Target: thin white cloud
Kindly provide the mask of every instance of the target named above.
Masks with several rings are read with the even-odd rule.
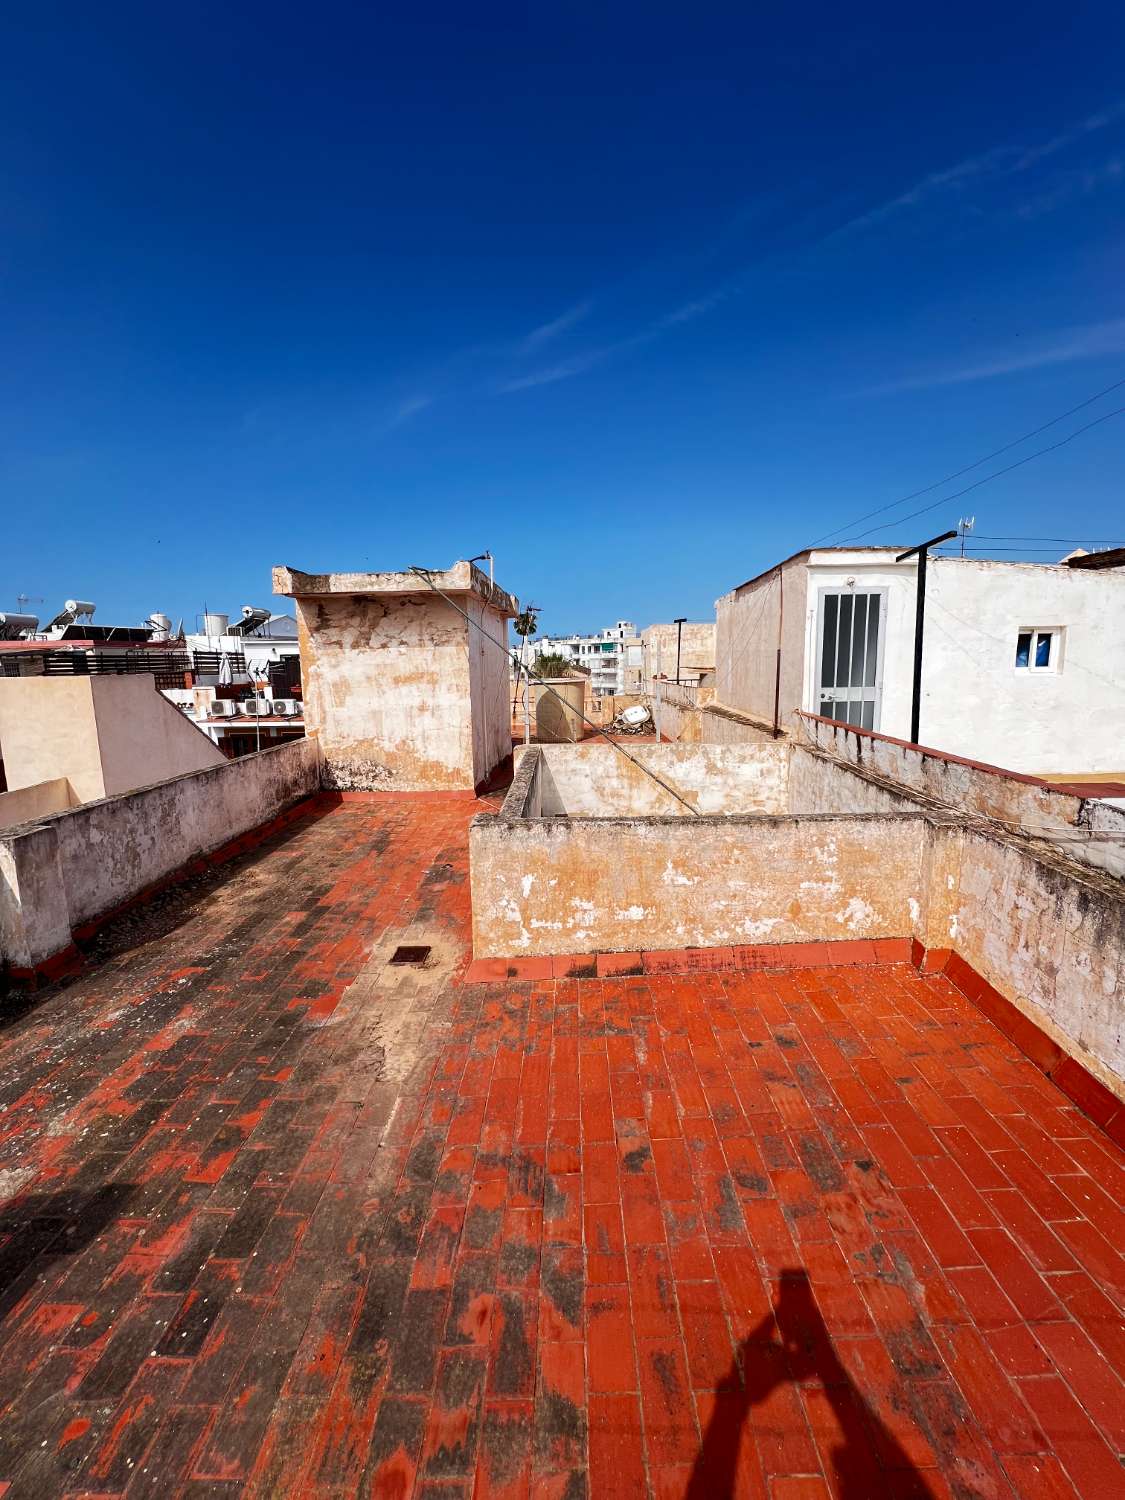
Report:
[[[427,394],[419,393],[404,399],[396,404],[378,425],[379,436],[385,436],[405,424],[433,403],[434,398]]]
[[[1040,160],[1068,147],[1084,137],[1106,127],[1125,113],[1125,100],[1121,100],[1099,112],[1094,113],[1075,125],[1067,128],[1047,141],[1025,151],[1015,163],[1014,170],[1019,171],[1025,170]]]
[[[570,308],[552,321],[543,324],[531,331],[521,343],[521,352],[528,353],[533,352],[567,331],[586,318],[594,306],[590,300],[584,300]]]
[[[499,393],[507,394],[576,377],[585,373],[612,357],[646,345],[677,326],[681,326],[708,312],[738,289],[736,283],[724,283],[710,294],[683,304],[654,320],[637,333],[614,342],[502,382],[497,388]]]
[[[497,386],[498,393],[506,394],[562,381],[585,373],[617,351],[621,345],[611,345],[582,354],[504,381]]]
[[[933,198],[951,193],[959,193],[977,181],[995,182],[1025,172],[1041,161],[1066,149],[1092,134],[1103,129],[1125,114],[1125,99],[1068,127],[1045,141],[1030,147],[1022,147],[1012,144],[1000,145],[927,175],[903,192],[848,221],[827,236],[825,243],[866,230],[905,210],[916,208]]]
[[[865,394],[881,394],[969,383],[1048,366],[1125,354],[1125,317],[1062,330],[1047,338],[1041,338],[966,365],[920,373],[869,389]]]
[[[1114,157],[1096,167],[1077,169],[1057,175],[1045,190],[1020,203],[1015,211],[1022,219],[1034,219],[1056,210],[1066,203],[1081,199],[1105,188],[1120,186],[1125,180],[1125,161],[1120,157]]]

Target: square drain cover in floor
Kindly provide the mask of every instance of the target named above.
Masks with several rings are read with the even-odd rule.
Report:
[[[408,945],[396,948],[389,961],[391,965],[407,965],[424,963],[430,955],[431,950],[430,946],[412,946]]]

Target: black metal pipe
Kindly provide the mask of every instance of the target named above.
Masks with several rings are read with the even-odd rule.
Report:
[[[901,562],[916,554],[918,558],[918,566],[916,586],[916,607],[911,724],[911,743],[919,744],[924,627],[928,548],[957,537],[958,531],[952,530],[931,539],[898,555],[895,562]]]

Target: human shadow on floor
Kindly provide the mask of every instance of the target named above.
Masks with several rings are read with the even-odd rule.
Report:
[[[40,1275],[46,1273],[60,1257],[77,1257],[122,1213],[136,1189],[131,1183],[107,1183],[85,1195],[68,1192],[32,1194],[6,1205],[0,1213],[0,1323],[21,1302]]]
[[[819,1382],[844,1440],[833,1447],[830,1457],[835,1471],[834,1495],[840,1500],[867,1500],[890,1492],[888,1471],[894,1471],[900,1494],[909,1479],[911,1500],[934,1500],[934,1493],[908,1455],[868,1405],[841,1362],[815,1302],[807,1273],[802,1269],[782,1270],[778,1298],[772,1315],[767,1315],[742,1343],[735,1361],[717,1391],[714,1407],[684,1500],[730,1500],[736,1493],[744,1428],[754,1407],[763,1403],[780,1384]],[[747,1437],[742,1462],[753,1462],[752,1437]]]

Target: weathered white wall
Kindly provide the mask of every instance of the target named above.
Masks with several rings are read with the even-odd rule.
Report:
[[[76,800],[86,801],[128,790],[156,781],[222,763],[225,759],[211,740],[155,689],[155,676],[146,674],[0,679],[0,739],[8,784],[13,790],[62,777],[69,781]]]
[[[711,702],[702,706],[699,713],[701,741],[705,743],[721,745],[746,744],[773,742],[772,726],[770,722],[744,712],[730,708],[719,702]],[[783,734],[786,728],[782,725]]]
[[[471,596],[463,606],[475,625],[468,627],[467,644],[470,666],[471,725],[473,758],[473,785],[477,786],[486,781],[492,770],[512,754],[509,640],[508,620],[480,600]],[[500,642],[502,650],[492,642]]]
[[[659,671],[672,680],[675,676],[677,653],[677,626],[673,623],[655,623],[641,631],[643,673],[649,680],[656,673],[658,652],[660,661]],[[682,638],[680,644],[680,671],[714,667],[716,663],[716,621],[685,621],[682,627]]]
[[[320,789],[320,757],[316,739],[302,739],[131,792],[61,812],[0,840],[0,928],[5,946],[0,955],[17,968],[34,967],[67,946],[71,929],[110,910],[203,855],[275,817],[286,807]],[[66,941],[56,941],[65,929]]]
[[[69,781],[65,778],[59,778],[0,794],[0,829],[11,827],[66,809],[77,804],[78,800],[72,792]]]
[[[934,561],[929,568],[920,738],[925,744],[1025,773],[1125,770],[1125,569],[1087,570],[951,558]],[[1064,627],[1061,670],[1056,673],[1018,671],[1014,666],[1017,632],[1026,627]]]
[[[919,887],[923,821],[920,817],[730,817],[567,820],[479,816],[469,831],[475,956],[576,953],[903,936],[911,932]]]
[[[780,624],[782,644],[782,666],[780,700],[780,722],[784,729],[791,711],[802,706],[804,671],[804,646],[807,573],[803,554],[762,577],[732,591],[716,602],[717,627],[715,696],[717,703],[755,715],[773,723],[777,649]]]
[[[857,729],[805,715],[795,717],[797,739],[791,771],[791,789],[805,777],[811,778],[807,796],[799,792],[791,810],[817,810],[816,798],[832,777],[820,758],[801,754],[802,741],[854,770],[886,778],[902,787],[907,796],[916,793],[971,816],[993,819],[1003,825],[1047,840],[1061,853],[1125,877],[1125,813],[1097,799],[1082,799],[1030,777],[1004,772]],[[850,771],[843,771],[858,792],[866,783]],[[845,783],[835,795],[850,797]]]
[[[917,935],[930,948],[952,948],[985,980],[1120,1098],[1125,1098],[1125,891],[1121,882],[1060,857],[1030,853],[1010,838],[960,826],[954,818],[931,820],[927,857],[927,901]]]
[[[650,770],[700,812],[708,814],[780,813],[787,810],[788,745],[784,742],[755,745],[719,746],[696,744],[635,744],[623,739],[621,752],[600,738],[580,744],[519,747],[520,758],[529,753],[541,756],[558,801],[544,809],[549,813],[564,811],[572,817],[640,817],[654,815],[692,818],[692,813],[644,769]]]
[[[306,726],[319,732],[324,754],[327,784],[341,789],[470,789],[475,781],[470,703],[468,624],[438,596],[340,594],[297,599]]]

